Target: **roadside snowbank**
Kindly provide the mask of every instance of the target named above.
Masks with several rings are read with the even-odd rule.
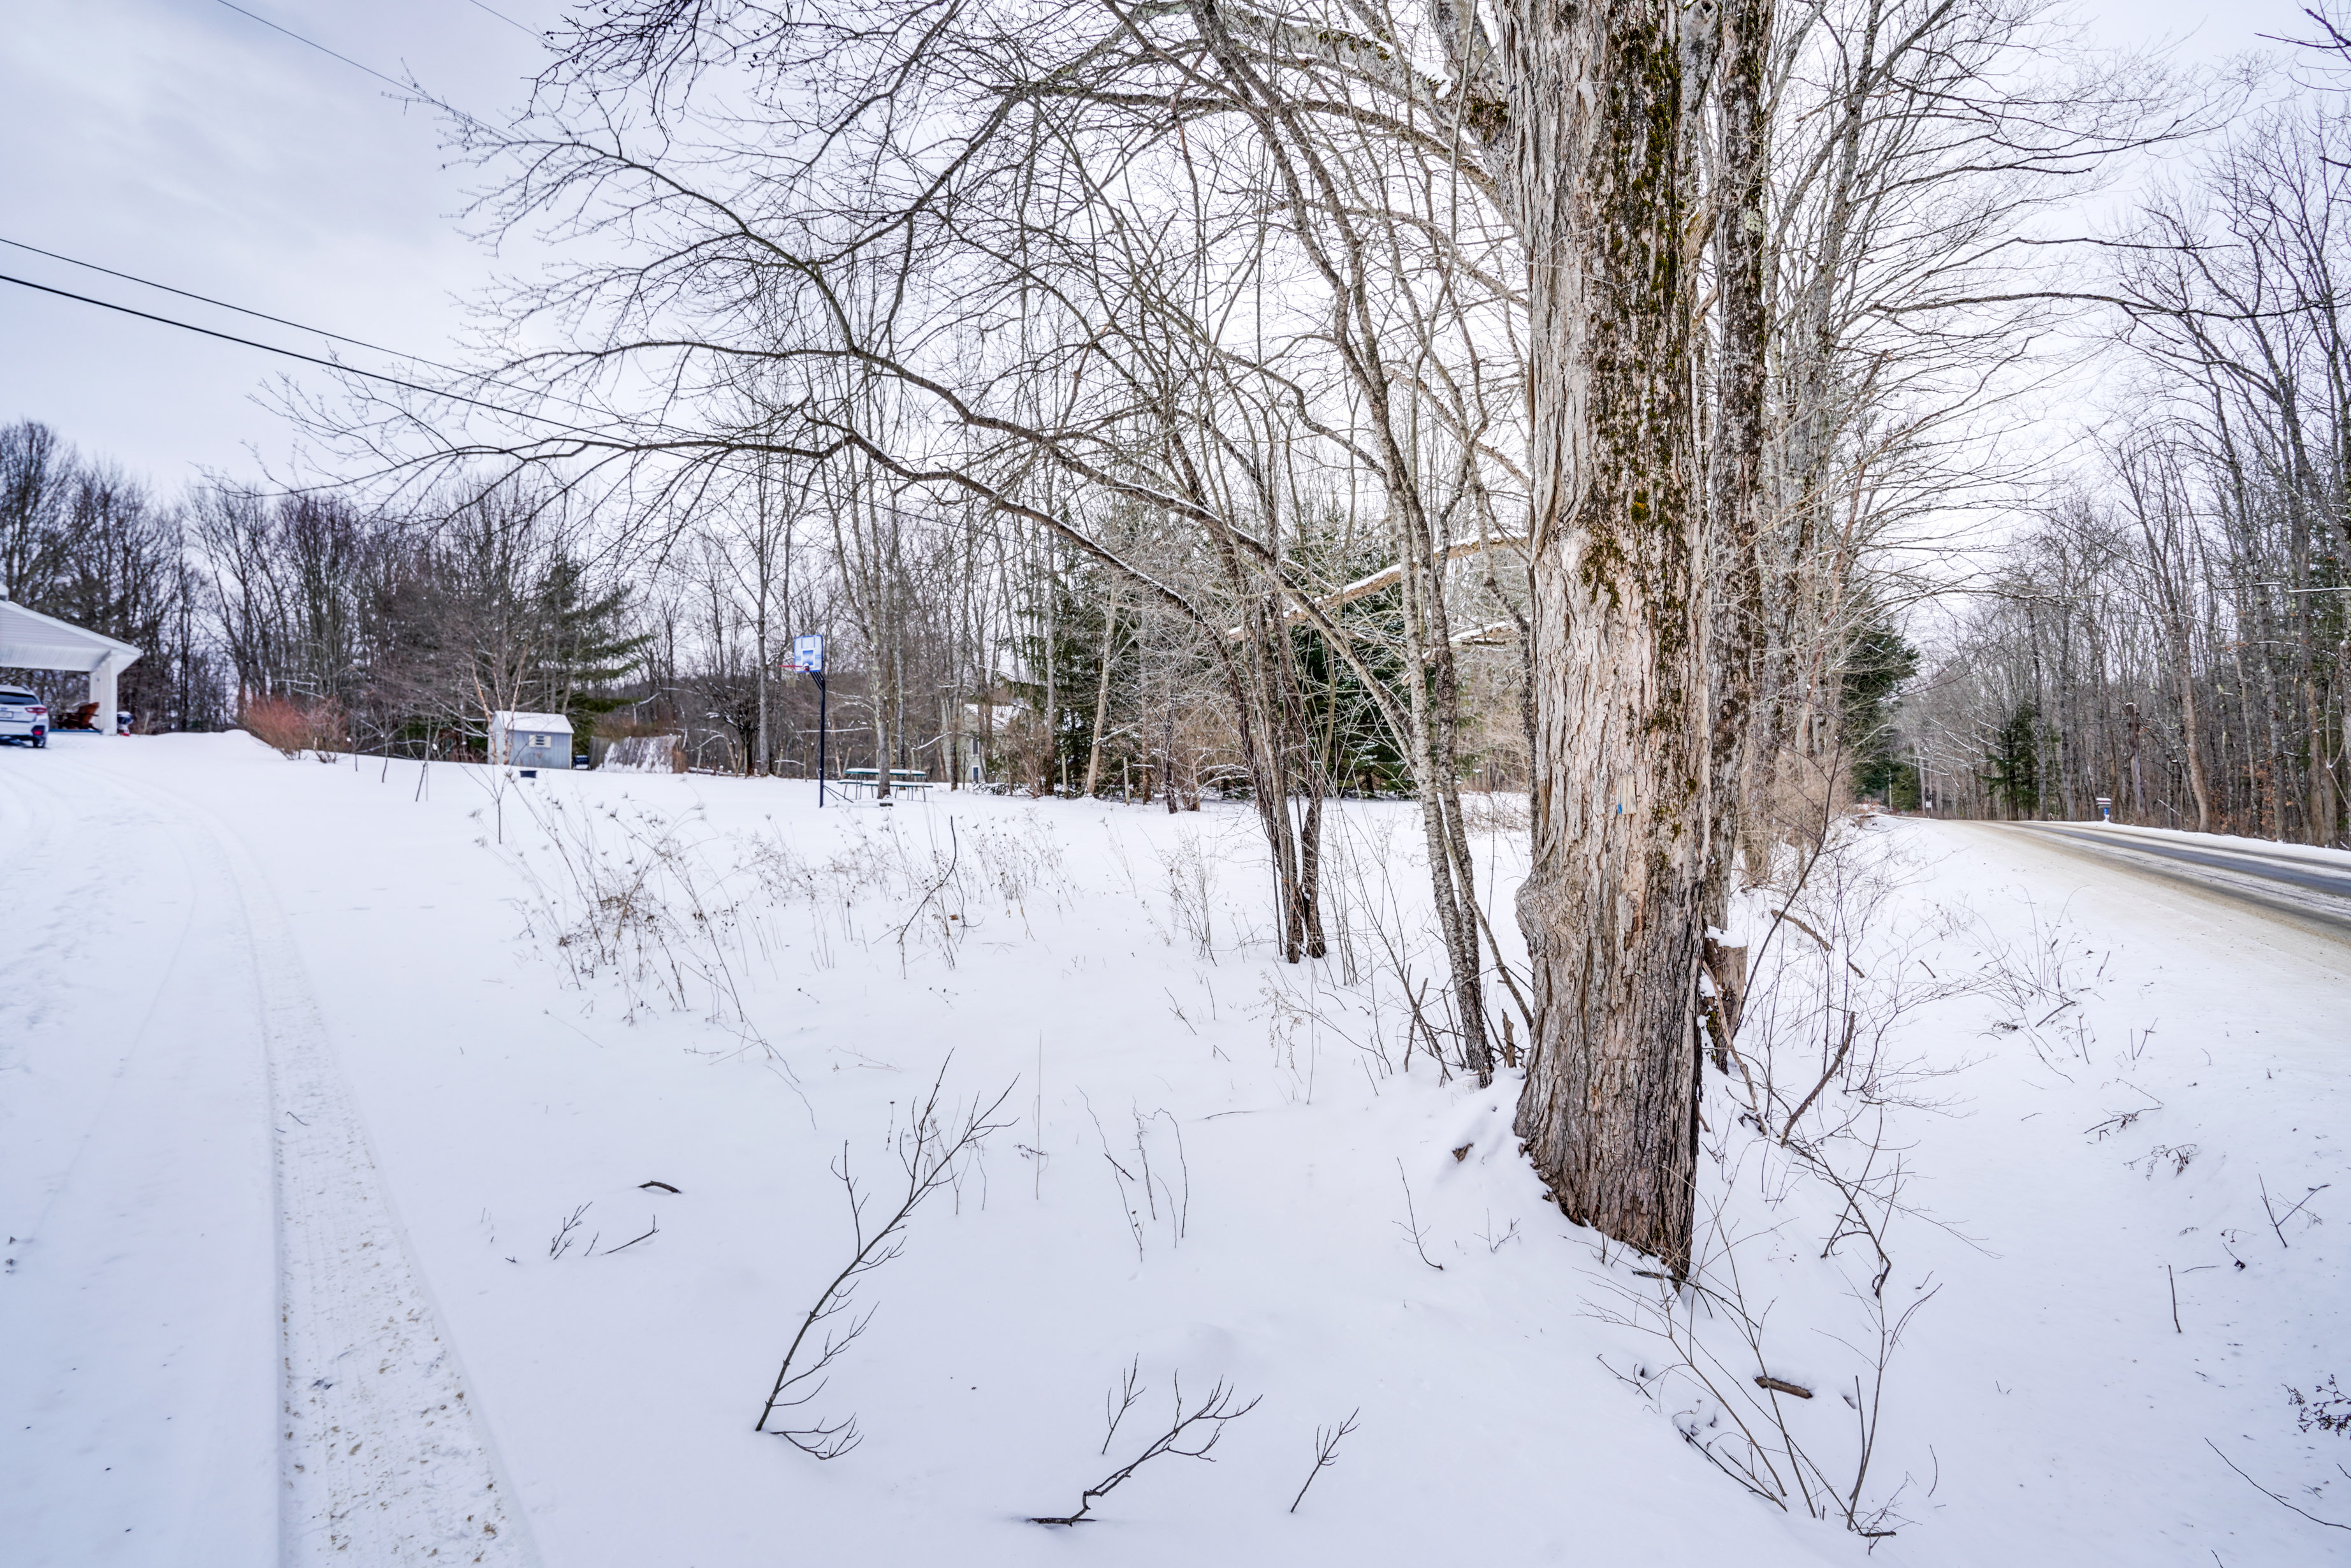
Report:
[[[2208,833],[2088,820],[2078,821],[2055,821],[2051,826],[2095,830],[2123,839],[2143,839],[2276,858],[2303,861],[2336,869],[2351,868],[2351,851],[2240,835]]]

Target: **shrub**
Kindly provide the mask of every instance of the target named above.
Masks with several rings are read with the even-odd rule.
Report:
[[[322,759],[344,744],[346,727],[340,706],[330,702],[305,705],[285,697],[262,697],[249,701],[239,715],[239,727],[289,758],[298,760],[307,749],[319,755]]]

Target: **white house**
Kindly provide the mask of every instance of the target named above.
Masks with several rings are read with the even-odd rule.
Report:
[[[493,765],[567,769],[572,766],[573,730],[569,719],[563,715],[500,711],[491,714],[488,741],[488,761]]]
[[[10,600],[0,598],[0,668],[20,668],[84,673],[88,678],[88,701],[98,705],[94,724],[99,734],[115,734],[119,673],[142,655],[139,648],[28,609]]]

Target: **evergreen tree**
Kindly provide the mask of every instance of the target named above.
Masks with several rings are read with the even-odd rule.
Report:
[[[1320,630],[1301,624],[1290,632],[1307,724],[1328,787],[1333,793],[1376,797],[1409,794],[1413,788],[1409,764],[1354,668],[1333,652]],[[1410,674],[1395,650],[1400,642],[1401,591],[1400,585],[1340,606],[1333,618],[1353,637],[1356,650],[1375,678],[1393,689],[1402,686]]]
[[[1851,758],[1851,783],[1857,797],[1884,800],[1896,810],[1915,809],[1921,798],[1917,768],[1896,753],[1897,692],[1918,669],[1919,654],[1882,612],[1873,608],[1847,644],[1841,676],[1841,701],[1844,742]]]
[[[626,702],[610,688],[639,668],[653,635],[649,632],[631,634],[624,629],[629,591],[620,586],[600,595],[593,593],[583,568],[568,555],[558,554],[547,569],[535,598],[542,653],[536,674],[549,711],[564,713],[573,722],[575,753],[585,754],[596,720]]]
[[[1987,758],[1990,770],[1981,777],[1994,797],[2004,803],[2011,818],[2032,818],[2040,815],[2043,790],[2040,768],[2040,750],[2046,735],[2037,706],[2029,699],[2020,704],[1994,735]]]

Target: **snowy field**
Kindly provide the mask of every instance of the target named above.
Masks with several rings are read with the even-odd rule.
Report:
[[[1836,852],[1739,914],[1759,972],[1733,1071],[1707,1070],[1701,1288],[1677,1292],[1547,1206],[1509,1130],[1516,1074],[1482,1092],[1431,1058],[1410,1000],[1439,1005],[1415,807],[1350,805],[1332,813],[1332,959],[1279,964],[1253,816],[960,796],[819,812],[803,784],[568,774],[496,786],[483,768],[298,763],[234,736],[76,740],[0,756],[1,1558],[13,1564],[486,1562],[709,1568],[757,1563],[2076,1563],[2294,1564],[2351,1559],[2350,1288],[2351,948],[1985,828],[1890,821],[1843,829]],[[753,1429],[796,1333],[858,1249],[839,1170],[859,1182],[871,1237],[901,1201],[934,1082],[944,1138],[983,1128],[800,1354],[865,1322],[784,1419],[831,1461]],[[1103,1495],[1080,1527],[1042,1526],[1165,1435],[1182,1406],[1222,1413]],[[1524,837],[1503,827],[1478,840],[1504,934]],[[1316,1442],[1353,1420],[1323,1469]]]

